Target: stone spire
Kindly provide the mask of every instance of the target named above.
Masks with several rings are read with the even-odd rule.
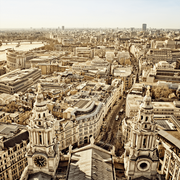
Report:
[[[146,95],[143,100],[143,104],[142,102],[140,109],[144,108],[142,109],[149,109],[147,110],[153,109],[153,106],[151,102],[150,89],[149,85],[147,88]]]
[[[158,133],[157,134],[156,122],[155,124],[154,119],[153,104],[151,103],[150,88],[148,85],[146,95],[143,100],[143,102],[140,107],[139,113],[137,117],[137,121],[133,121],[131,125],[130,139],[128,143],[126,144],[125,149],[124,161],[125,167],[125,174],[128,179],[128,180],[133,179],[140,179],[141,176],[146,177],[150,179],[156,179],[157,175],[157,171],[156,171],[158,164],[159,156],[158,158],[158,153],[156,145],[156,141]]]

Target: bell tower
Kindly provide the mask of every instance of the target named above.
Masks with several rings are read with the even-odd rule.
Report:
[[[57,122],[54,118],[52,114],[50,114],[45,101],[44,100],[43,95],[41,91],[41,86],[42,85],[38,84],[38,91],[36,99],[33,110],[32,111],[33,113],[30,119],[29,126],[28,124],[29,137],[30,141],[27,148],[28,150],[27,156],[28,160],[28,174],[33,174],[39,172],[41,172],[54,176],[59,162],[59,148],[57,142],[56,144],[55,129],[56,124],[57,126]]]
[[[143,100],[143,103],[141,104],[139,112],[137,117],[134,118],[134,120],[131,125],[131,131],[130,140],[125,146],[124,162],[125,168],[125,173],[126,177],[130,180],[136,179],[140,179],[142,177],[152,180],[156,179],[157,175],[157,168],[159,159],[158,155],[158,151],[156,146],[157,132],[156,124],[154,121],[153,106],[151,102],[150,91],[149,92],[149,87],[148,85],[146,95]]]

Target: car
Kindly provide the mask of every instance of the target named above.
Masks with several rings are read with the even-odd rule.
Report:
[[[125,109],[122,109],[118,112],[122,113],[124,110]]]
[[[119,115],[117,115],[115,120],[117,121],[119,119]]]

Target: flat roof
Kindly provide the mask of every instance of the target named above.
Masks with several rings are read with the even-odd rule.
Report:
[[[154,108],[164,108],[162,109],[167,108],[176,108],[172,102],[152,102]]]
[[[6,74],[1,76],[0,79],[0,83],[14,81],[22,78],[27,75],[36,70],[39,70],[36,68],[30,68],[32,69],[27,69],[23,70],[17,69]]]
[[[179,140],[170,134],[163,130],[159,130],[158,133],[160,135],[166,139],[180,149],[180,140]]]

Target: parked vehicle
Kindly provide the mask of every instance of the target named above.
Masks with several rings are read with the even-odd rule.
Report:
[[[119,119],[119,115],[117,115],[115,120],[117,121]]]
[[[125,110],[123,109],[122,109],[118,112],[121,113]]]

